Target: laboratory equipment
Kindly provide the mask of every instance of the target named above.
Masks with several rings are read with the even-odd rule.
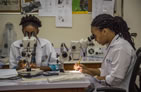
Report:
[[[87,49],[87,56],[90,57],[97,57],[95,58],[99,57],[103,57],[103,53],[102,48],[98,47],[94,47],[94,45],[92,44],[88,46]]]
[[[41,74],[41,72],[44,72],[42,70],[38,69],[32,69],[32,64],[35,64],[35,58],[36,52],[37,40],[35,36],[34,37],[35,33],[34,32],[30,34],[32,35],[29,37],[27,32],[26,31],[25,36],[22,41],[22,44],[20,44],[21,48],[23,48],[22,51],[22,57],[20,61],[18,62],[24,61],[25,65],[24,69],[19,70],[18,72],[21,76],[26,77],[35,76]]]
[[[92,49],[94,48],[94,44],[92,40],[96,37],[93,35],[92,35],[90,36],[86,39],[85,40],[81,39],[80,41],[82,49],[83,55],[84,57],[90,55],[86,52],[89,51],[87,50],[91,48],[91,53],[93,50]]]
[[[81,49],[81,45],[80,41],[71,41],[71,50],[72,60],[79,60],[81,56],[80,57]]]
[[[8,22],[9,23],[6,23],[4,32],[3,33],[2,47],[1,52],[1,56],[4,57],[9,57],[9,53],[11,44],[17,39],[17,35],[15,31],[14,30],[14,25],[12,23]]]
[[[19,76],[30,78],[31,77],[35,77],[39,75],[43,74],[43,70],[37,69],[33,69],[30,71],[25,70],[27,69],[22,69],[17,71]]]
[[[22,57],[25,57],[26,61],[25,59],[26,63],[26,67],[27,71],[31,71],[31,69],[30,64],[32,60],[32,56],[35,56],[36,42],[36,38],[34,36],[28,37],[28,35],[27,35],[23,38],[21,46],[22,48],[23,46]]]
[[[64,62],[69,61],[71,60],[70,53],[69,49],[68,48],[65,43],[61,43],[60,50],[60,54],[56,57],[58,57],[57,62],[59,66],[59,70],[60,72],[64,72]]]
[[[95,50],[94,43],[89,43],[86,50],[87,50],[86,53],[87,56],[94,56],[95,52],[94,48]]]
[[[71,41],[71,51],[72,59],[75,60],[79,60],[81,57],[81,53],[83,53],[83,56],[86,56],[87,48],[90,43],[94,43],[92,41],[95,37],[96,36],[92,35],[91,36],[84,40],[84,39],[79,40],[81,41]]]
[[[62,43],[60,47],[60,57],[59,55],[60,61],[64,62],[65,61],[70,61],[70,59],[71,59],[69,50],[65,43]]]

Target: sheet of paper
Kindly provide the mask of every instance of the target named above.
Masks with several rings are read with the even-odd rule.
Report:
[[[92,0],[92,18],[95,18],[97,15],[102,14],[104,13],[113,15],[114,11],[114,8],[115,0]]]
[[[56,27],[72,27],[72,0],[56,0],[56,7],[57,5],[56,10],[57,10],[56,15]]]
[[[20,82],[38,82],[47,81],[47,77],[38,77],[40,78],[36,77],[32,77],[34,78],[22,78],[22,81]]]
[[[18,74],[16,70],[17,69],[0,69],[0,78],[8,78],[17,76]]]
[[[41,9],[39,9],[39,16],[56,16],[56,8],[55,1],[57,0],[40,0],[41,5]]]
[[[73,72],[75,71],[71,72],[67,71],[69,72],[66,72],[61,74],[60,72],[60,74],[56,76],[52,76],[47,78],[48,80],[48,82],[55,82],[68,81],[72,81],[81,80],[85,79],[85,75],[79,72]]]

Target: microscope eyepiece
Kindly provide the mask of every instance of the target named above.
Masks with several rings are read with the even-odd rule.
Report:
[[[62,53],[62,57],[66,58],[68,56],[67,52],[63,51]]]
[[[72,49],[75,50],[76,48],[76,46],[72,46]]]
[[[25,57],[26,56],[26,52],[24,51],[22,51],[22,56]]]
[[[23,47],[23,44],[20,44],[20,47]]]
[[[88,41],[93,41],[91,40],[95,39],[95,35],[93,33],[89,38],[88,36]]]

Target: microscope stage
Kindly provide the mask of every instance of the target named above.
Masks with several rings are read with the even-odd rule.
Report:
[[[32,77],[40,75],[43,73],[43,70],[37,69],[31,69],[31,71],[27,71],[26,69],[22,69],[17,71],[20,76],[25,77]]]

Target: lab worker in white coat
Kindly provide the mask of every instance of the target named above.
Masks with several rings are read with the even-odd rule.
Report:
[[[96,89],[99,87],[106,87],[104,86],[111,87],[119,87],[124,89],[128,92],[129,83],[130,79],[133,69],[136,59],[135,47],[130,35],[128,26],[127,25],[125,21],[120,17],[116,16],[114,17],[108,14],[100,14],[92,21],[91,28],[91,32],[95,37],[95,39],[99,44],[103,45],[107,45],[107,47],[104,52],[105,54],[102,64],[100,69],[94,68],[96,69],[90,68],[89,68],[81,64],[77,64],[77,62],[74,66],[74,69],[87,74],[91,75],[92,78],[91,79],[92,86],[95,88],[94,92],[96,92]]]
[[[31,60],[35,61],[31,64],[31,67],[35,68],[37,67],[44,70],[56,70],[57,68],[56,61],[57,57],[56,59],[56,54],[55,50],[50,41],[47,40],[42,38],[38,38],[37,35],[39,31],[39,27],[41,27],[41,21],[36,17],[32,15],[28,15],[24,16],[21,20],[20,25],[22,25],[22,31],[25,37],[25,33],[26,35],[27,33],[29,38],[33,33],[34,35],[35,36],[37,40],[36,44],[37,44],[35,48],[36,49],[35,52],[35,56],[31,58],[33,59]],[[10,52],[10,68],[21,69],[25,68],[25,64],[23,63],[26,63],[20,60],[23,58],[22,55],[23,47],[21,46],[22,42],[22,40],[18,40],[16,41],[11,45]]]

